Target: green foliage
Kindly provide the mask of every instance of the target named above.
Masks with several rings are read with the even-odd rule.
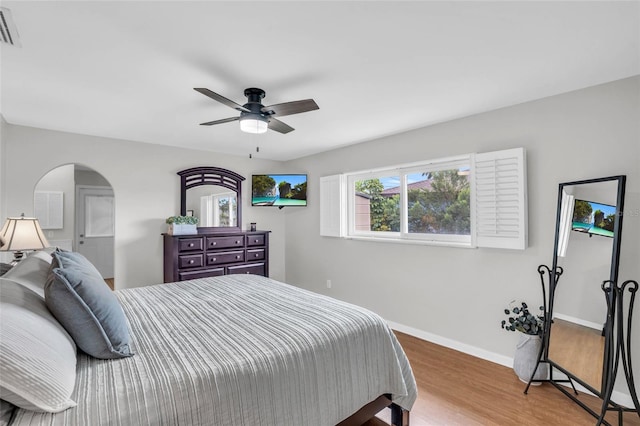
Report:
[[[395,195],[390,197],[385,197],[379,196],[372,199],[371,208],[371,229],[375,231],[400,232],[400,222],[399,195]]]
[[[357,181],[355,184],[355,188],[356,192],[363,193],[372,196],[379,196],[384,189],[383,185],[379,179],[368,179],[370,180]]]
[[[370,210],[371,230],[385,232],[400,232],[400,220],[399,195],[395,195],[390,197],[385,197],[381,195],[384,189],[383,185],[379,179],[369,179],[356,182],[355,186],[356,192],[367,194],[370,198]]]
[[[504,313],[508,316],[507,320],[502,320],[501,325],[502,329],[509,331],[519,331],[526,334],[533,335],[542,335],[544,330],[544,307],[540,306],[539,308],[543,315],[534,315],[529,312],[528,305],[523,301],[520,305],[510,306],[510,309],[505,309]]]
[[[576,200],[574,208],[573,219],[574,222],[589,223],[591,214],[592,214],[593,210],[589,202],[580,200]]]
[[[194,216],[171,216],[166,219],[166,223],[169,224],[183,225],[186,224],[193,225],[197,225],[198,223],[198,218]]]
[[[460,175],[457,170],[446,170],[427,174],[431,181],[430,189],[413,189],[408,191],[408,227],[410,233],[425,233],[470,235],[470,188],[467,176]]]
[[[615,214],[610,214],[605,217],[603,212],[600,210],[596,210],[595,215],[596,221],[595,226],[599,228],[607,230],[613,232],[614,230],[615,218]]]
[[[451,170],[423,173],[424,178],[430,181],[430,188],[408,190],[408,227],[410,233],[426,233],[470,235],[470,189],[468,177],[460,174],[455,170]],[[370,179],[355,182],[355,191],[370,196],[370,218],[372,231],[381,231],[400,232],[400,195],[385,196],[381,195],[384,190],[383,185],[379,179]]]
[[[252,178],[252,188],[254,197],[260,197],[265,196],[275,187],[276,181],[271,177],[267,175],[254,175]]]
[[[298,184],[291,188],[289,183],[282,181],[279,186],[280,197],[291,199],[306,199],[307,189],[307,183],[305,182]],[[290,188],[289,192],[283,193],[283,188],[287,188],[286,187]]]

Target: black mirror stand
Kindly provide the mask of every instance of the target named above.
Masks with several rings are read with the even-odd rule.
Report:
[[[602,285],[607,304],[607,321],[604,328],[605,346],[603,377],[603,389],[599,391],[559,365],[549,359],[549,346],[555,291],[559,279],[563,272],[562,267],[556,267],[555,271],[545,265],[539,265],[538,270],[541,280],[544,305],[544,316],[545,322],[543,340],[543,344],[538,355],[538,360],[530,379],[524,391],[526,395],[532,383],[548,382],[597,419],[596,426],[605,425],[611,426],[604,418],[608,411],[614,411],[618,413],[618,424],[623,425],[623,414],[629,412],[636,413],[640,418],[640,404],[634,381],[631,351],[631,339],[632,317],[636,293],[639,288],[638,281],[628,280],[621,284],[617,284],[611,281],[604,281]],[[620,362],[622,365],[627,385],[635,408],[624,407],[611,400]],[[578,392],[573,381],[578,383],[596,396],[603,400],[599,414],[577,398]],[[549,377],[545,379],[533,379],[541,362],[549,365]],[[566,379],[554,379],[554,369],[558,370],[565,375]],[[625,310],[624,296],[627,289],[630,296],[628,306]],[[573,394],[566,389],[561,383],[569,383],[573,390]]]

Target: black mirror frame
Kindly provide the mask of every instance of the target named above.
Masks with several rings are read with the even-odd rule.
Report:
[[[558,264],[558,253],[562,205],[564,188],[570,186],[609,182],[617,182],[616,209],[616,219],[614,225],[614,232],[609,281],[617,284],[619,268],[622,223],[623,219],[626,179],[625,175],[607,177],[562,183],[559,184],[558,195],[554,247],[553,267],[549,273],[549,292],[547,306],[544,339],[544,360],[549,362],[549,346],[551,330],[551,320],[554,309],[555,295],[559,280],[562,274],[562,269]],[[612,350],[613,346],[607,341],[605,349],[603,368],[602,383],[599,389],[593,389],[599,394],[604,390],[606,382],[610,377],[606,376],[613,358]],[[587,387],[580,379],[566,371],[562,371],[585,387]],[[554,363],[552,364],[557,367],[561,367]],[[607,318],[607,323],[612,319]]]
[[[198,233],[206,234],[211,233],[234,231],[241,231],[242,221],[242,197],[241,184],[246,178],[232,171],[226,169],[215,167],[196,167],[177,172],[181,179],[180,190],[181,203],[180,212],[181,215],[186,215],[186,202],[187,190],[198,186],[207,185],[221,186],[233,190],[237,195],[237,215],[237,226],[221,227],[198,227]]]
[[[571,186],[597,183],[617,181],[618,185],[616,199],[616,220],[614,224],[614,232],[612,257],[609,280],[617,283],[618,278],[619,266],[619,258],[621,243],[621,233],[623,217],[626,180],[626,175],[614,176],[563,183],[559,184],[556,218],[556,222],[554,246],[553,270],[555,271],[558,266],[558,255],[561,213],[563,192],[564,187]]]

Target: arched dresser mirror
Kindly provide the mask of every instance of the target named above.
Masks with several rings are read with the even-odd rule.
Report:
[[[616,377],[616,368],[631,370],[629,335],[620,333],[620,328],[624,321],[624,309],[632,309],[637,285],[635,281],[618,282],[626,176],[613,176],[602,178],[560,183],[558,193],[553,263],[551,270],[543,265],[538,270],[541,275],[546,308],[545,332],[541,361],[550,364],[549,382],[599,420],[597,424],[609,424],[603,419],[607,411],[618,411],[619,418],[627,411],[637,412],[637,399],[632,378],[627,380],[636,409],[627,410],[610,400]],[[603,400],[600,412],[586,406],[578,397],[574,381]],[[630,308],[622,303],[624,290],[630,290],[632,303]],[[569,384],[573,389],[573,393],[564,386],[559,383]],[[547,285],[545,289],[545,273],[548,273]],[[558,370],[562,377],[556,377]],[[619,363],[621,352],[623,360]]]
[[[177,173],[181,180],[181,215],[192,215],[199,218],[199,233],[210,233],[232,231],[240,231],[242,222],[242,207],[241,184],[245,177],[226,169],[214,167],[197,167],[184,170]]]
[[[181,215],[192,215],[198,217],[199,225],[196,234],[163,234],[164,242],[164,282],[173,282],[231,274],[251,274],[269,276],[269,231],[261,230],[242,230],[242,205],[241,184],[246,178],[236,173],[222,168],[212,167],[195,167],[178,172],[181,181],[180,188]]]

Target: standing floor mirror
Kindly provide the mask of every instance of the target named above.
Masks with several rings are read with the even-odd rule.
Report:
[[[537,363],[548,363],[550,372],[548,379],[529,381],[525,394],[532,382],[549,382],[596,418],[598,424],[609,424],[604,418],[609,411],[617,411],[619,425],[629,412],[640,415],[638,400],[634,385],[631,358],[631,315],[638,283],[630,280],[619,283],[619,266],[626,176],[614,176],[602,178],[563,183],[559,184],[553,262],[551,269],[542,264],[538,270],[540,274],[545,307],[545,324],[544,343]],[[635,409],[622,406],[611,399],[618,370],[623,371]],[[599,410],[590,407],[577,397],[576,383],[603,401]]]

